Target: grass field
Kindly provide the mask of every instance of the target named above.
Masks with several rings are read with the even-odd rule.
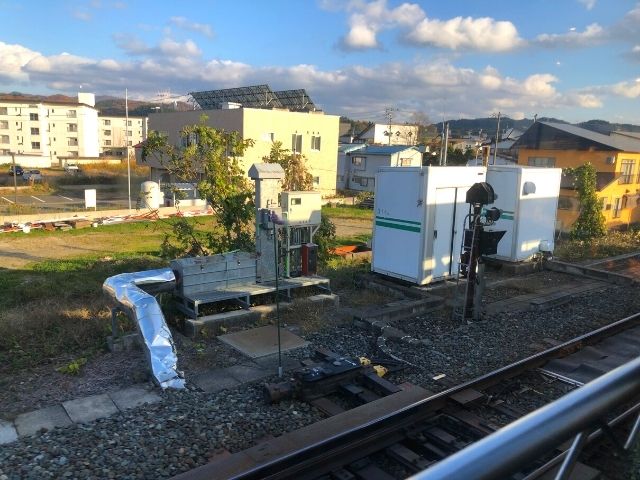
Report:
[[[345,206],[339,205],[334,207],[324,206],[322,208],[322,212],[330,218],[333,219],[344,219],[365,220],[369,220],[373,219],[373,210],[361,208],[354,206]]]

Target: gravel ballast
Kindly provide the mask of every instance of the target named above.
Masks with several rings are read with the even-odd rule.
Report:
[[[208,395],[194,390],[164,392],[162,403],[141,407],[87,424],[57,429],[0,447],[0,480],[24,478],[166,478],[206,463],[214,456],[224,450],[235,452],[248,448],[269,435],[276,436],[320,420],[324,416],[314,408],[299,401],[286,401],[276,405],[265,405],[260,382]],[[422,341],[413,346],[391,339],[385,343],[389,353],[414,365],[388,377],[396,383],[409,381],[435,392],[488,372],[548,347],[544,339],[564,341],[640,311],[640,300],[635,286],[607,286],[578,296],[567,303],[543,312],[499,313],[481,322],[461,325],[449,320],[446,310],[437,310],[413,319],[396,322],[392,325],[401,329],[410,322],[411,335]],[[288,354],[300,359],[310,357],[314,348],[323,347],[346,356],[380,357],[376,333],[347,322],[305,336],[311,345]],[[447,382],[432,379],[439,374],[446,375]]]

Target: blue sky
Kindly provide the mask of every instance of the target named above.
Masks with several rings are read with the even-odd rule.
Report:
[[[159,91],[178,97],[192,91],[269,83],[273,89],[305,88],[316,103],[329,113],[381,121],[385,107],[395,108],[397,120],[409,120],[417,114],[428,116],[432,120],[486,116],[498,111],[514,117],[551,116],[575,122],[594,118],[640,124],[640,3],[636,0],[431,1],[357,0],[186,1],[175,2],[120,0],[62,0],[58,1],[0,0],[0,14],[3,26],[0,36],[0,91],[73,94],[79,90],[118,96],[127,88],[133,98],[155,100]]]

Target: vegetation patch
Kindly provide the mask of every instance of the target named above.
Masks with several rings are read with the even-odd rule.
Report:
[[[329,206],[327,205],[322,207],[322,213],[331,219],[343,219],[366,220],[373,220],[373,210],[361,208],[360,207],[343,205]]]
[[[610,231],[603,236],[584,240],[578,239],[562,239],[557,242],[555,250],[555,255],[558,259],[570,262],[574,262],[589,259],[597,259],[604,258],[636,252],[640,251],[640,230],[632,229],[624,232],[618,231]]]

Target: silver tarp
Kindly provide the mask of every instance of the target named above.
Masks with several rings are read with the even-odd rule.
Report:
[[[109,278],[103,283],[103,290],[128,314],[132,316],[143,339],[148,359],[155,381],[163,388],[184,388],[185,382],[181,372],[177,371],[177,356],[171,333],[166,323],[160,307],[154,296],[142,290],[139,285],[154,284],[154,290],[159,290],[155,287],[166,284],[167,290],[174,290],[175,275],[170,268],[120,274]]]

